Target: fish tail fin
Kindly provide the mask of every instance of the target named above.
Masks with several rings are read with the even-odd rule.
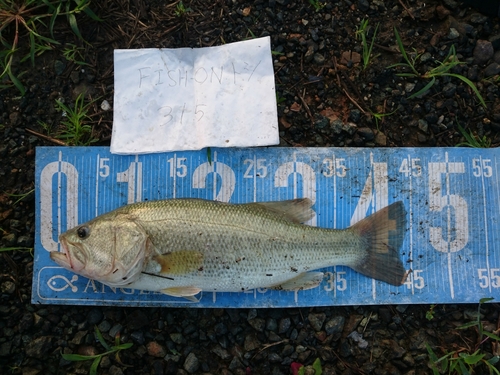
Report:
[[[400,258],[399,252],[406,233],[406,211],[403,202],[399,201],[388,206],[380,210],[355,224],[350,228],[361,237],[366,245],[364,254],[356,263],[351,266],[354,270],[369,277],[397,286],[402,285],[406,279],[407,273]]]

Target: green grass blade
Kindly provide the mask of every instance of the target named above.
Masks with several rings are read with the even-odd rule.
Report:
[[[464,362],[469,365],[476,365],[479,361],[483,360],[482,359],[485,355],[484,353],[480,354],[478,349],[475,353],[468,355],[464,355]]]
[[[0,247],[0,252],[15,251],[25,251],[32,250],[32,248],[26,247],[2,247],[1,249]]]
[[[468,369],[465,366],[464,362],[460,360],[457,360],[460,371],[460,374],[465,375],[470,375],[470,373]]]
[[[9,68],[7,72],[10,79],[19,91],[20,91],[22,97],[23,96],[24,96],[26,91],[24,86],[16,76],[11,72],[10,67]]]
[[[72,30],[77,37],[82,40],[84,39],[80,33],[77,23],[76,18],[74,14],[71,13],[67,15],[68,21],[70,25]]]
[[[111,351],[112,349],[110,345],[106,342],[102,334],[98,328],[99,327],[95,326],[95,333],[96,337],[101,344],[106,350],[107,351]]]
[[[424,94],[425,93],[434,85],[436,79],[434,78],[436,77],[432,77],[429,83],[423,88],[417,92],[408,97],[408,99],[413,99],[411,98],[417,97]]]
[[[485,298],[481,298],[479,301],[479,304],[481,304],[489,302],[495,299],[492,297],[483,297]]]
[[[100,18],[87,6],[83,9],[83,10],[85,14],[95,21],[103,22],[102,21],[104,20]]]
[[[101,355],[85,355],[73,354],[69,354],[61,353],[61,354],[63,358],[64,359],[68,361],[85,361],[99,357],[101,357]]]
[[[124,350],[128,349],[133,346],[133,343],[122,343],[124,344],[115,345],[111,347],[111,350],[116,351]]]
[[[500,342],[500,337],[492,333],[487,331],[485,331],[481,332],[486,336],[490,337],[492,339]]]
[[[489,373],[491,374],[496,373],[494,374],[500,375],[500,373],[498,369],[493,365],[495,364],[490,363],[491,358],[490,360],[486,361],[483,361],[487,366],[489,369]],[[492,359],[495,358],[494,356]],[[499,357],[497,356],[496,356],[497,358]]]
[[[102,356],[98,356],[93,362],[91,366],[89,371],[89,375],[97,375],[97,369],[102,358]]]
[[[485,102],[483,98],[474,83],[464,76],[458,74],[452,73],[446,73],[445,75],[457,78],[461,80],[465,83],[473,90],[480,102],[485,108],[487,107]]]

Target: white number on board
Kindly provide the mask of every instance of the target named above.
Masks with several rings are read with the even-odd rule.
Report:
[[[461,174],[465,173],[465,167],[463,162],[433,162],[429,163],[429,207],[430,211],[441,212],[445,212],[444,224],[446,232],[443,233],[443,227],[438,227],[430,226],[429,230],[431,244],[437,250],[441,252],[457,252],[464,248],[468,241],[469,232],[468,223],[468,208],[466,200],[458,195],[450,193],[451,187],[450,176],[453,174]],[[451,219],[453,214],[454,220]]]
[[[488,274],[488,269],[478,269],[479,287],[485,289],[490,287],[490,286],[494,288],[499,288],[500,286],[500,269],[496,268],[491,268],[489,273]]]
[[[246,159],[245,161],[244,159],[244,164],[248,164],[248,166],[245,172],[243,177],[246,178],[253,178],[255,173],[255,177],[264,178],[268,175],[268,170],[266,164],[266,159],[258,159],[254,160],[250,159]]]
[[[126,183],[128,192],[127,197],[127,204],[138,202],[142,201],[142,162],[138,162],[136,157],[136,161],[130,163],[130,165],[128,169],[122,172],[117,173],[117,182]]]
[[[323,175],[326,177],[333,177],[334,175],[341,178],[346,176],[347,170],[347,168],[345,164],[345,159],[343,158],[338,158],[333,157],[329,158],[326,158],[322,161],[325,166],[325,170],[323,170]]]
[[[399,172],[404,174],[407,177],[411,176],[416,177],[417,177],[421,176],[422,172],[422,168],[420,164],[420,159],[418,158],[404,158],[399,169]]]
[[[480,176],[487,177],[487,178],[492,177],[493,173],[493,170],[491,164],[491,159],[478,159],[476,158],[472,160],[473,174],[476,177],[482,177]]]
[[[187,158],[183,157],[175,157],[167,160],[169,167],[170,177],[175,177],[173,176],[181,177],[181,178],[186,176],[187,174],[187,167],[186,162]]]
[[[327,280],[327,284],[324,288],[325,291],[334,291],[332,290],[345,291],[347,288],[347,281],[345,277],[346,272],[344,271],[334,272],[336,273],[329,272],[325,272],[325,276]]]

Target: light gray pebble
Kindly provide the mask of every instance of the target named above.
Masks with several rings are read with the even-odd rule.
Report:
[[[184,370],[191,374],[195,373],[199,368],[200,364],[198,359],[195,354],[191,352],[187,357],[183,365]]]
[[[109,333],[110,337],[115,338],[117,334],[119,334],[123,328],[124,327],[120,324],[115,324],[109,331]]]
[[[448,39],[452,40],[457,38],[461,35],[460,34],[455,28],[450,28],[448,35]]]
[[[15,292],[15,283],[10,281],[6,281],[2,283],[0,289],[2,293],[4,293],[11,294]]]
[[[336,316],[328,321],[325,325],[325,329],[327,334],[330,335],[337,333],[341,333],[343,329],[345,322],[345,318],[342,316]]]
[[[317,332],[321,331],[324,322],[327,316],[323,313],[316,314],[312,313],[311,312],[308,316],[308,318],[309,322],[312,328]]]

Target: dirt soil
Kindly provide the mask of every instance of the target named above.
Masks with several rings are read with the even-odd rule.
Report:
[[[81,12],[76,19],[85,43],[75,35],[64,16],[56,19],[54,37],[59,43],[35,58],[35,64],[21,59],[29,52],[29,40],[22,26],[12,70],[27,90],[24,97],[6,76],[0,84],[8,87],[0,90],[0,235],[2,247],[32,247],[35,233],[34,164],[35,146],[82,143],[109,145],[113,111],[101,106],[104,100],[113,105],[113,53],[114,49],[200,47],[213,46],[270,35],[274,62],[281,145],[301,147],[443,147],[468,142],[459,125],[481,145],[494,147],[500,145],[500,20],[454,1],[378,0],[339,1],[289,0],[197,0],[180,2],[133,0],[91,2],[90,7],[103,21],[94,21]],[[0,373],[5,374],[87,374],[92,361],[74,362],[61,359],[61,353],[93,354],[105,351],[93,336],[96,324],[111,344],[119,331],[121,342],[133,343],[132,348],[122,351],[118,360],[114,355],[104,356],[97,373],[105,374],[296,374],[296,363],[310,365],[319,357],[325,374],[431,374],[426,343],[440,356],[450,352],[473,353],[478,350],[488,359],[500,355],[497,343],[478,334],[477,327],[456,329],[476,318],[477,305],[401,306],[359,306],[304,309],[242,310],[101,308],[61,306],[34,306],[30,304],[33,257],[29,251],[2,251],[0,266]],[[68,136],[56,99],[71,106],[81,93],[89,104],[89,117],[84,122],[92,129],[77,140]],[[491,303],[481,306],[480,317],[486,331],[498,333],[500,326],[499,304]],[[448,71],[466,79],[439,75],[432,86],[421,95],[410,97],[431,82],[428,72],[456,57],[461,62]],[[417,76],[399,76],[412,70],[390,65],[405,62],[397,45],[395,27],[410,58],[416,59]],[[365,68],[360,28],[363,19],[369,21],[365,36],[369,45],[374,37],[373,51]],[[6,40],[14,40],[15,28],[8,28],[1,33]],[[77,47],[75,57],[68,60],[62,52]],[[351,332],[362,333],[367,346],[352,337]],[[475,373],[489,373],[486,367],[480,364]],[[452,45],[457,55],[448,56]]]

